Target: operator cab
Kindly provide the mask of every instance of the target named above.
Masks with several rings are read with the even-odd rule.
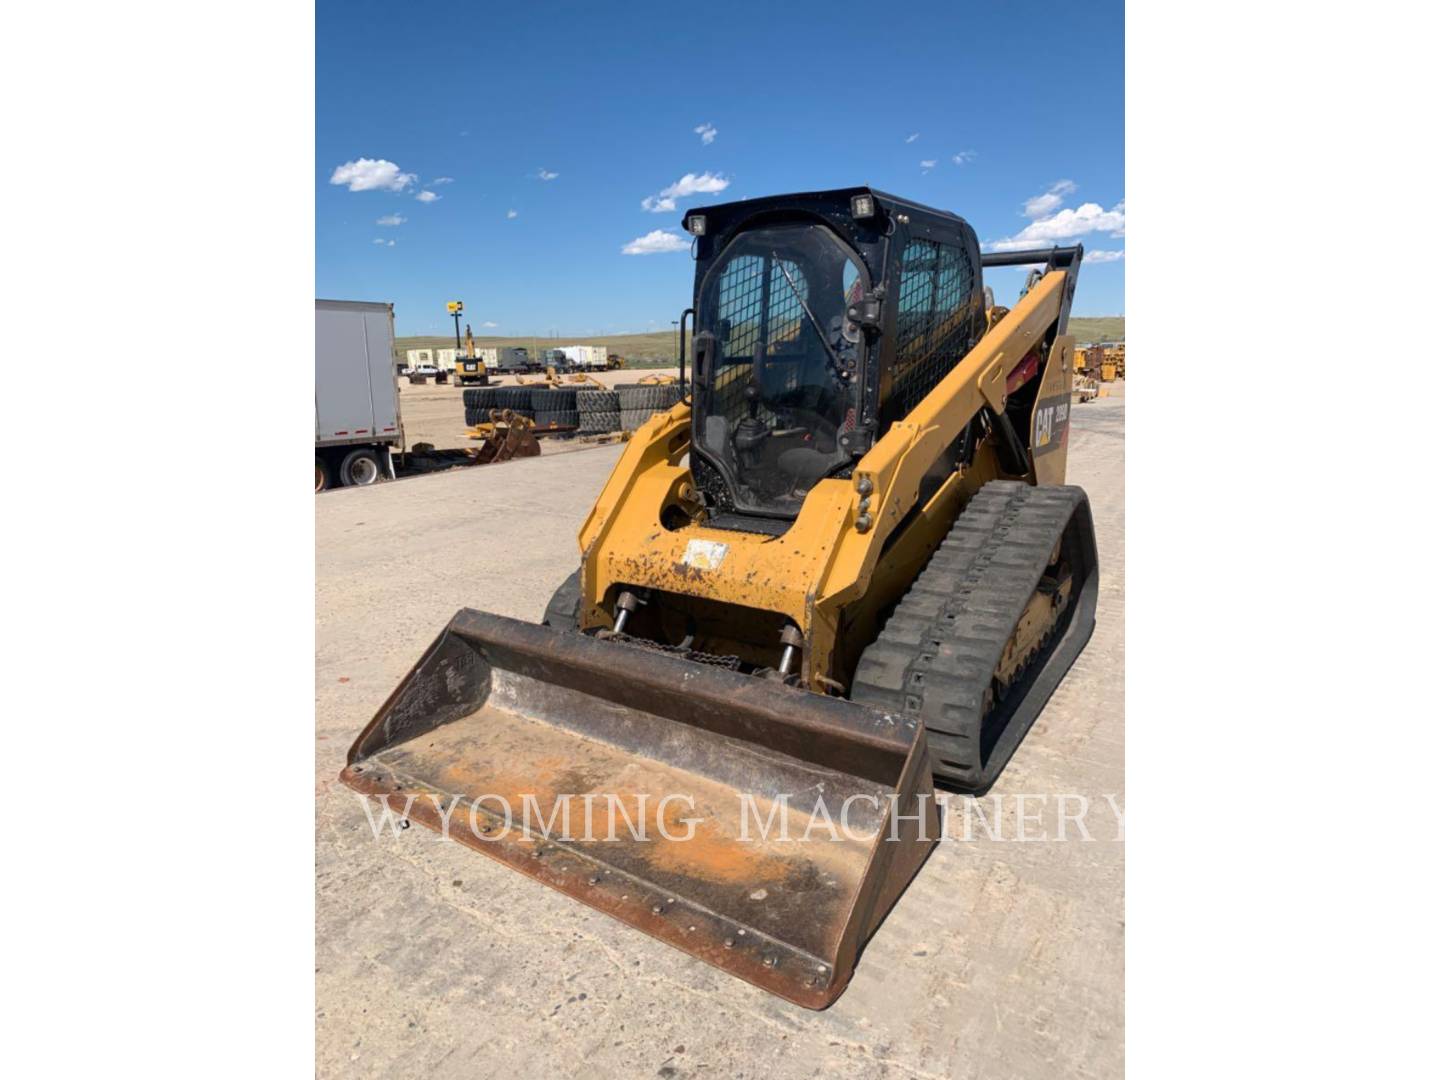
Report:
[[[845,475],[895,418],[902,416],[964,356],[985,329],[978,245],[973,230],[960,218],[861,187],[732,203],[690,213],[685,226],[696,236],[696,273],[692,473],[714,512],[754,519],[793,520],[810,490],[822,478]]]

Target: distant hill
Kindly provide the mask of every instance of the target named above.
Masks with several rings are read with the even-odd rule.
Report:
[[[547,338],[485,336],[475,338],[477,347],[511,347],[522,346],[532,351],[572,344],[603,345],[611,352],[626,358],[634,366],[669,366],[675,361],[675,337],[673,331],[661,331],[655,333]],[[1123,341],[1125,336],[1125,321],[1123,316],[1105,317],[1071,317],[1068,331],[1080,342]],[[398,355],[402,360],[407,349],[454,347],[454,336],[398,337],[395,343]]]
[[[533,353],[564,345],[600,345],[631,362],[631,366],[669,366],[675,361],[675,338],[673,330],[654,333],[601,336],[545,337],[527,337],[475,336],[476,348],[493,347],[523,347]],[[403,359],[407,349],[455,347],[453,336],[440,336],[396,337],[395,345],[399,358]]]
[[[1109,317],[1073,317],[1069,320],[1068,331],[1079,343],[1096,343],[1104,341],[1125,341],[1125,320],[1123,316],[1111,316]]]

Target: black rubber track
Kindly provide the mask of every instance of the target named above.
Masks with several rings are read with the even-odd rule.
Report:
[[[926,726],[932,769],[937,781],[956,790],[982,794],[994,783],[1060,681],[1088,642],[1094,627],[1098,582],[1098,562],[1089,502],[1082,489],[1071,486],[1033,487],[1019,482],[997,481],[984,485],[959,516],[952,529],[861,658],[852,685],[851,700],[921,719]],[[1049,640],[1015,685],[982,717],[982,703],[1005,646],[1041,578],[1058,540],[1072,576],[1071,600]]]
[[[606,413],[619,411],[619,396],[617,392],[611,390],[591,389],[579,389],[576,395],[577,409],[582,413]]]
[[[616,387],[621,411],[637,411],[641,410],[658,411],[667,410],[679,401],[681,395],[679,384],[660,384],[654,385],[624,384]]]
[[[530,387],[496,387],[497,398],[496,407],[515,410],[531,410],[530,399],[532,391]]]
[[[575,428],[579,426],[580,416],[578,412],[574,410],[566,411],[536,411],[533,418],[537,428],[548,428],[552,427],[567,428]]]
[[[553,388],[548,386],[531,389],[529,407],[538,412],[576,411],[576,390],[572,388]]]
[[[580,573],[578,569],[564,581],[553,595],[540,624],[564,630],[578,631],[581,595]]]
[[[578,413],[580,421],[579,434],[601,434],[621,430],[621,413],[616,410],[607,412],[588,412],[582,411]]]
[[[497,407],[498,397],[498,388],[467,388],[463,392],[465,408],[486,409]]]
[[[465,421],[467,426],[473,426],[491,421],[491,414],[495,407],[490,406],[481,408],[466,407],[465,412]],[[526,415],[530,415],[527,411]]]

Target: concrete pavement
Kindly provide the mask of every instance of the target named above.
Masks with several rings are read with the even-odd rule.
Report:
[[[952,825],[970,820],[973,839],[941,843],[867,948],[845,996],[823,1014],[790,1005],[419,827],[376,840],[357,796],[334,781],[350,742],[458,607],[472,606],[527,620],[538,619],[551,592],[577,563],[576,530],[621,450],[615,446],[444,473],[317,496],[316,912],[317,1073],[326,1077],[649,1076],[667,1077],[1109,1077],[1123,1070],[1123,891],[1124,551],[1124,397],[1074,406],[1069,480],[1088,489],[1099,535],[1102,581],[1096,632],[986,801],[949,799]]]

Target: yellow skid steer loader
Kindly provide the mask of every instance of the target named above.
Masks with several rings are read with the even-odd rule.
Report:
[[[681,318],[682,354],[692,359],[681,402],[634,433],[579,534],[579,568],[557,591],[540,626],[467,609],[458,613],[352,746],[342,781],[411,817],[682,950],[801,1005],[823,1009],[844,991],[865,943],[918,870],[939,836],[933,783],[966,793],[989,788],[1092,632],[1099,571],[1087,498],[1064,482],[1074,342],[1065,332],[1082,253],[1080,246],[982,256],[973,229],[961,219],[866,187],[750,200],[693,211],[686,219],[696,257],[694,304]],[[1037,265],[1041,272],[1012,310],[987,305],[982,267]]]

